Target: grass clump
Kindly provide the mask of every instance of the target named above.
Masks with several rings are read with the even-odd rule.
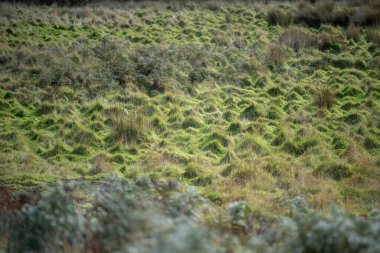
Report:
[[[325,176],[331,178],[335,180],[340,180],[351,177],[353,174],[351,167],[345,164],[339,163],[325,163],[327,164],[320,165],[314,172],[315,174]]]
[[[347,38],[356,42],[358,42],[360,38],[361,34],[360,28],[358,28],[358,27],[354,25],[356,24],[351,23],[348,27],[346,31],[346,34]]]
[[[261,113],[258,108],[257,105],[253,104],[252,104],[247,107],[241,112],[240,117],[248,120],[252,120],[256,119],[261,116]]]
[[[333,105],[335,99],[335,95],[331,88],[326,87],[322,87],[317,90],[315,96],[315,101],[316,105],[320,108],[324,108],[331,109]]]
[[[72,133],[67,137],[72,137],[75,142],[75,143],[87,145],[98,145],[101,141],[99,137],[93,132],[85,127],[79,124],[75,124],[72,130]]]
[[[212,140],[204,145],[203,149],[209,151],[210,151],[215,154],[222,154],[224,152],[224,148],[222,144],[218,141],[216,140]]]
[[[305,151],[304,148],[301,143],[295,142],[296,141],[286,140],[282,145],[282,149],[286,152],[293,155],[298,156],[302,155],[304,152]]]
[[[365,26],[378,26],[380,23],[380,5],[377,1],[373,0],[369,0],[371,1],[365,1],[368,2],[356,10],[352,18],[354,22],[360,25]]]
[[[380,148],[380,143],[374,136],[370,135],[368,136],[366,136],[364,140],[364,144],[365,148],[369,150],[378,149]]]
[[[270,44],[267,48],[266,52],[265,57],[267,64],[271,65],[272,66],[280,66],[285,62],[286,56],[284,50],[279,46],[275,44]]]
[[[187,118],[183,121],[182,126],[184,128],[188,128],[190,127],[195,128],[199,128],[203,125],[202,124],[200,121],[193,117],[189,117]]]
[[[283,10],[277,7],[274,7],[267,11],[267,21],[269,25],[276,25],[287,26],[290,24],[291,20],[291,16],[283,11]]]
[[[347,137],[344,135],[340,133],[334,136],[332,141],[332,145],[335,150],[340,150],[342,151],[347,149],[348,147]]]
[[[48,150],[42,152],[41,154],[42,156],[47,158],[51,157],[55,157],[63,154],[67,154],[71,153],[70,149],[71,148],[61,141],[57,140]]]
[[[316,36],[300,28],[290,28],[286,30],[280,35],[279,41],[280,43],[292,48],[297,52],[302,49],[315,46],[317,44],[317,40]]]
[[[349,115],[343,117],[343,121],[348,124],[353,125],[355,125],[361,122],[362,118],[359,114],[355,113],[352,113],[348,114]]]
[[[242,127],[240,123],[241,122],[234,122],[230,123],[230,124],[228,128],[228,132],[232,134],[233,135],[237,134],[241,131]]]
[[[302,5],[300,4],[294,20],[295,20],[296,23],[305,24],[308,26],[317,28],[321,25],[322,21],[320,15],[312,5],[303,3]]]
[[[277,87],[272,87],[267,90],[268,95],[273,96],[271,97],[276,97],[284,94],[284,93],[281,88]]]
[[[372,42],[372,43],[378,47],[380,47],[380,32],[379,32],[374,29],[371,29],[367,31],[367,37],[368,41]]]
[[[91,151],[87,148],[88,147],[83,145],[79,145],[73,149],[72,153],[78,155],[85,156],[89,154],[90,152]]]
[[[150,128],[148,123],[143,116],[136,113],[129,113],[123,116],[113,116],[111,119],[111,132],[109,136],[111,141],[118,144],[122,143],[127,144],[133,144],[138,142],[141,138]]]
[[[329,50],[335,53],[337,53],[341,52],[341,47],[340,42],[341,44],[341,39],[334,34],[326,33],[323,33],[319,34],[317,39],[318,43],[318,45],[317,45],[319,50],[324,51]]]
[[[295,22],[300,24],[304,24],[310,27],[319,28],[323,24],[331,24],[341,26],[346,26],[350,23],[350,18],[351,10],[341,9],[336,8],[336,3],[332,0],[322,0],[317,2],[316,0],[314,4],[310,4],[302,2],[298,5],[298,9],[296,13],[294,18]]]

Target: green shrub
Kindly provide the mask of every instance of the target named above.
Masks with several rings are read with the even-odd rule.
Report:
[[[132,183],[124,181],[114,181],[112,184],[103,186],[102,191],[98,192],[92,212],[92,218],[94,222],[92,231],[94,240],[97,240],[100,244],[100,249],[104,252],[113,252],[133,247],[138,252],[195,252],[215,252],[216,248],[211,241],[210,233],[200,226],[190,221],[196,217],[199,205],[204,201],[196,192],[190,191],[171,195],[166,197],[167,206],[154,201],[148,190],[153,191],[156,189],[163,194],[167,191],[176,186],[175,182],[160,183],[154,184],[148,178],[143,180],[139,180],[136,185]]]

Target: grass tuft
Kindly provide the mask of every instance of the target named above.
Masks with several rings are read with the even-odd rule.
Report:
[[[142,136],[149,131],[150,127],[147,121],[143,116],[136,113],[129,113],[124,115],[114,116],[111,117],[111,132],[109,138],[113,143],[120,144],[134,144],[141,140]]]
[[[291,16],[283,11],[283,10],[277,7],[273,7],[267,11],[267,21],[269,25],[276,25],[287,26],[290,24],[291,20]]]
[[[335,95],[331,88],[326,87],[322,87],[317,90],[315,96],[315,101],[316,105],[320,108],[324,108],[331,109],[333,105],[335,99]]]

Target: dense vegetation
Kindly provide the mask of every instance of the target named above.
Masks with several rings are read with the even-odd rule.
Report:
[[[3,228],[8,231],[0,240],[7,241],[10,252],[50,252],[54,249],[86,251],[87,235],[105,239],[91,252],[120,252],[127,247],[138,252],[185,252],[198,244],[200,252],[371,252],[379,252],[379,215],[364,219],[351,215],[370,216],[374,208],[380,208],[380,7],[379,1],[321,1],[308,2],[194,1],[122,1],[118,2],[80,1],[31,1],[50,5],[0,3],[0,183],[10,197],[14,190],[32,189],[61,179],[82,180],[80,197],[88,201],[88,206],[76,203],[77,196],[61,185],[53,187],[45,197],[36,196],[26,209],[7,215]],[[187,210],[172,211],[174,198],[190,186],[195,186],[203,206],[182,207]],[[304,202],[304,210],[278,222],[273,217],[289,215],[289,198]],[[114,176],[131,181],[111,181],[95,198],[90,190]],[[157,185],[171,184],[186,185],[180,190],[162,191]],[[97,207],[110,205],[115,198],[125,199],[110,211],[99,211]],[[149,191],[133,184],[145,178],[150,182]],[[334,209],[327,215],[330,200],[345,211]],[[238,217],[226,219],[225,214],[233,209]],[[25,203],[16,201],[10,209],[20,209]],[[194,238],[179,245],[175,243],[181,237]],[[30,233],[30,243],[19,243],[25,236]],[[42,246],[53,233],[57,238]],[[191,201],[189,195],[179,195],[185,201]],[[42,233],[35,238],[33,227]],[[310,237],[304,238],[304,231],[310,231]],[[127,224],[118,224],[122,216]],[[240,242],[235,242],[234,234],[239,236]],[[324,245],[313,243],[327,240]]]
[[[176,182],[155,183],[146,178],[142,178],[135,183],[121,180],[109,180],[96,189],[93,185],[83,182],[69,182],[50,186],[47,191],[35,205],[26,207],[15,215],[8,214],[0,216],[1,232],[0,239],[6,242],[7,252],[144,252],[185,252],[209,253],[214,252],[257,252],[264,253],[311,252],[374,253],[380,250],[380,213],[374,213],[366,219],[352,216],[332,206],[326,215],[308,208],[304,199],[296,198],[290,201],[292,212],[291,217],[281,217],[270,223],[261,220],[261,224],[251,223],[255,216],[244,201],[234,202],[218,217],[211,217],[218,220],[218,224],[207,222],[212,215],[210,203],[191,189],[185,189]],[[240,235],[241,241],[236,240],[236,235]]]

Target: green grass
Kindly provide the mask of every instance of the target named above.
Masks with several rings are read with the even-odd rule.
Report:
[[[347,37],[345,27],[324,24],[319,28],[308,28],[286,21],[289,27],[268,24],[266,13],[272,7],[261,4],[222,4],[217,10],[200,4],[170,7],[162,2],[151,5],[91,5],[83,7],[56,7],[16,5],[1,3],[0,30],[0,175],[19,187],[33,182],[61,178],[100,178],[114,175],[132,178],[147,175],[157,180],[174,179],[196,186],[203,195],[220,203],[243,199],[263,213],[280,213],[277,202],[298,195],[304,195],[313,206],[318,207],[319,199],[332,200],[353,213],[366,213],[371,209],[380,207],[380,199],[367,197],[379,194],[380,124],[380,72],[376,63],[380,50],[366,35],[367,30],[373,33],[380,28],[361,28],[361,34]],[[281,58],[268,61],[268,48],[272,44],[280,44]],[[310,38],[306,46],[285,38],[287,33]],[[284,4],[284,11],[294,7],[290,4]],[[36,179],[21,179],[33,175]]]

